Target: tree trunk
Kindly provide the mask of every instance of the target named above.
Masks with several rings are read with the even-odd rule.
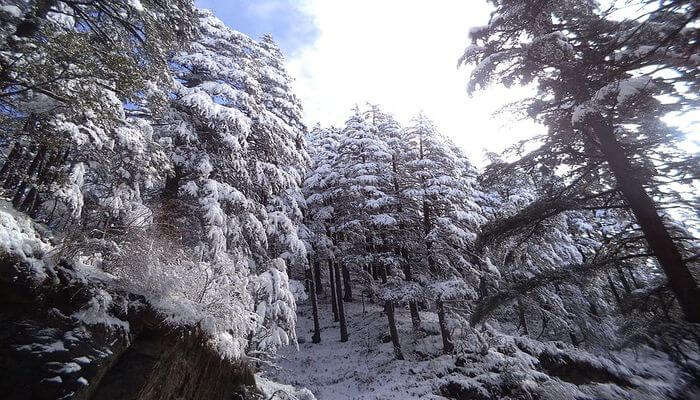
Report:
[[[519,320],[520,325],[523,327],[524,334],[525,336],[529,336],[529,330],[527,324],[527,322],[525,316],[525,312],[521,297],[518,297],[517,302],[517,308]]]
[[[415,300],[411,300],[409,303],[409,307],[412,324],[412,327],[415,332],[419,332],[421,329],[421,321],[419,312],[417,304]],[[413,281],[412,272],[410,265],[410,263],[406,262],[407,258],[404,250],[400,249],[397,253],[399,253],[402,259],[403,263],[403,269],[406,281],[411,282]]]
[[[329,259],[328,262],[329,276],[330,286],[329,284],[331,295],[331,302],[333,317],[335,322],[339,321],[336,292],[336,285],[335,283],[333,261]]]
[[[36,201],[37,203],[38,191],[35,185],[32,185],[31,189],[25,199],[20,206],[18,210],[25,212],[31,216],[31,212],[34,208]]]
[[[621,282],[626,292],[629,293],[631,292],[631,288],[629,283],[626,278],[620,265],[616,265],[616,269]]]
[[[178,196],[179,189],[182,176],[182,171],[181,167],[175,166],[173,175],[166,177],[165,185],[163,191],[163,197],[166,199],[176,199]]]
[[[31,163],[26,175],[28,180],[31,180],[34,176],[35,172],[39,169],[40,165],[43,164],[47,148],[46,145],[41,145],[38,149],[36,154]]]
[[[314,327],[314,333],[312,337],[312,343],[321,343],[320,328],[318,313],[318,307],[316,295],[316,283],[314,277],[314,270],[310,267],[307,271],[307,279],[309,283],[309,295],[311,299],[312,311],[312,315]],[[318,260],[314,264],[318,265]]]
[[[353,301],[352,293],[350,276],[349,271],[346,264],[344,263],[343,263],[341,268],[344,286],[344,301],[349,302]]]
[[[443,346],[443,354],[452,354],[454,350],[454,346],[452,338],[447,325],[446,317],[444,307],[442,300],[436,300],[437,307],[437,311],[440,329],[442,338]]]
[[[384,309],[386,313],[388,321],[390,337],[393,345],[395,357],[398,360],[404,360],[404,357],[402,353],[400,342],[397,330],[395,319],[394,308],[394,303],[386,299]]]
[[[25,166],[25,152],[21,148],[16,159],[9,171],[2,184],[2,188],[9,189],[14,188],[19,182],[20,177],[20,173]]]
[[[15,143],[9,153],[0,171],[0,180],[4,179],[4,178],[9,171],[15,160],[19,156],[20,148],[19,144]]]
[[[315,288],[317,294],[322,294],[325,292],[324,291],[321,278],[321,273],[320,262],[319,260],[315,258],[313,265],[313,272],[314,276]]]
[[[24,197],[24,194],[27,188],[27,182],[26,180],[22,180],[17,189],[12,199],[12,204],[15,209],[19,209],[19,207],[21,204]]]
[[[340,269],[336,263],[335,266],[335,274],[336,292],[336,296],[338,309],[338,313],[340,322],[340,332],[341,342],[346,342],[348,339],[347,327],[344,309],[344,305],[342,299],[342,292],[341,273]]]
[[[697,283],[683,259],[682,255],[664,224],[654,202],[646,192],[641,181],[637,178],[634,169],[627,158],[622,147],[615,138],[613,128],[596,119],[593,123],[594,132],[600,143],[600,147],[612,172],[616,179],[619,189],[635,216],[643,232],[648,244],[666,275],[670,288],[674,292],[687,321],[696,323],[700,323],[700,290]]]

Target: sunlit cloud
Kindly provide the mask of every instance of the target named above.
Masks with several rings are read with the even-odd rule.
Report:
[[[492,119],[492,113],[526,93],[524,89],[508,90],[501,88],[493,88],[470,97],[466,93],[467,68],[457,69],[457,60],[468,43],[469,27],[485,24],[488,20],[489,10],[485,3],[458,1],[421,2],[417,1],[375,1],[333,2],[318,0],[309,0],[299,6],[312,17],[320,34],[315,41],[289,59],[289,70],[296,80],[296,90],[303,102],[308,122],[341,125],[348,116],[351,106],[369,101],[379,104],[406,123],[414,113],[422,111],[431,117],[445,133],[466,149],[476,162],[481,161],[483,149],[500,150],[519,139],[530,136],[541,129],[530,122],[520,122],[512,115],[504,114]]]

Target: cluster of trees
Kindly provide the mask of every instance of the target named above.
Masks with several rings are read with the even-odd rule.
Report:
[[[403,358],[394,318],[395,306],[408,306],[416,332],[421,330],[419,309],[436,311],[446,353],[454,351],[451,323],[460,322],[473,326],[486,320],[537,338],[564,341],[597,349],[624,346],[636,340],[652,341],[674,351],[683,339],[694,338],[692,323],[700,322],[697,272],[697,196],[685,191],[698,177],[698,158],[678,147],[684,136],[660,119],[671,112],[683,112],[697,106],[697,4],[690,1],[664,1],[614,2],[605,9],[593,1],[492,1],[495,10],[488,25],[471,30],[473,42],[459,62],[474,65],[468,89],[472,92],[491,83],[536,85],[534,97],[511,107],[547,126],[547,133],[526,143],[536,149],[523,154],[521,145],[514,147],[507,162],[495,155],[479,175],[459,150],[420,115],[405,128],[373,104],[354,111],[342,129],[315,129],[309,135],[314,166],[304,185],[309,211],[307,217],[315,292],[322,292],[327,270],[331,302],[341,326],[341,340],[347,340],[342,301],[352,301],[354,287],[384,304],[396,357]]]
[[[287,272],[295,268],[305,270],[306,249],[298,234],[304,216],[304,199],[300,188],[308,163],[299,101],[291,91],[281,52],[269,36],[258,42],[229,28],[209,12],[195,9],[191,1],[109,0],[40,0],[0,6],[0,126],[3,155],[0,182],[12,205],[50,228],[58,245],[58,257],[104,269],[120,278],[127,289],[142,294],[173,323],[198,324],[226,356],[267,354],[295,340],[296,306]]]
[[[593,1],[521,1],[491,1],[496,8],[488,25],[472,31],[473,45],[466,50],[460,61],[475,64],[469,85],[471,91],[496,81],[507,85],[535,83],[536,94],[519,106],[530,117],[542,122],[548,129],[540,147],[518,162],[519,167],[533,170],[541,167],[561,171],[559,175],[574,192],[586,192],[592,208],[608,208],[616,206],[632,213],[649,254],[653,254],[668,280],[668,287],[675,295],[688,322],[700,322],[700,290],[692,270],[697,248],[695,239],[671,221],[667,210],[674,207],[688,209],[692,216],[697,209],[697,200],[679,197],[677,185],[690,185],[698,178],[697,157],[678,148],[683,134],[660,120],[670,112],[685,112],[697,106],[698,79],[697,34],[698,5],[692,1],[654,1],[614,2],[604,7]]]
[[[662,331],[687,335],[700,320],[696,232],[689,228],[696,219],[697,198],[681,192],[698,178],[698,158],[677,148],[683,136],[660,118],[698,106],[698,5],[690,0],[638,0],[638,14],[629,18],[631,2],[613,2],[605,9],[593,1],[491,0],[495,10],[488,25],[471,30],[473,42],[460,61],[472,65],[470,92],[491,84],[534,84],[533,97],[512,107],[548,127],[534,150],[522,155],[518,147],[504,159],[494,154],[481,172],[426,116],[418,115],[405,127],[376,105],[355,108],[342,129],[317,127],[307,132],[280,51],[269,36],[256,41],[229,28],[208,12],[195,9],[191,0],[35,0],[0,6],[0,184],[11,205],[52,229],[60,258],[100,268],[121,278],[128,289],[143,294],[173,322],[199,324],[230,357],[265,354],[295,340],[296,305],[289,276],[306,277],[316,325],[313,342],[321,341],[316,294],[329,292],[333,315],[340,323],[341,342],[349,338],[343,304],[364,295],[384,307],[396,358],[404,358],[395,318],[396,307],[407,307],[415,333],[424,330],[421,312],[436,312],[445,353],[455,352],[455,326],[471,327],[485,320],[536,338],[570,341],[573,345],[611,348],[636,339],[663,341]]]
[[[317,128],[310,133],[310,141],[315,168],[306,179],[304,186],[308,206],[307,225],[311,233],[310,244],[316,284],[320,289],[322,264],[327,265],[330,278],[330,289],[341,325],[341,340],[347,340],[342,300],[353,301],[353,283],[359,284],[365,294],[381,302],[386,312],[397,358],[402,358],[393,312],[396,303],[408,303],[415,329],[420,330],[419,307],[433,301],[440,311],[442,333],[446,347],[453,346],[445,318],[443,302],[459,295],[467,295],[468,287],[464,282],[477,282],[479,274],[469,259],[468,248],[473,241],[481,217],[474,187],[476,172],[459,149],[447,138],[439,133],[425,116],[417,116],[410,127],[402,128],[393,117],[374,104],[363,110],[356,108],[342,130]]]

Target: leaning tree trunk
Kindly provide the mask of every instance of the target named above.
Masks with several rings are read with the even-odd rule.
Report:
[[[336,294],[337,304],[340,326],[340,332],[341,342],[345,342],[348,340],[348,336],[347,327],[344,309],[344,305],[342,299],[342,293],[341,272],[336,262],[335,267],[335,278]]]
[[[633,212],[649,246],[665,273],[670,287],[674,293],[684,313],[686,320],[696,323],[700,323],[700,290],[697,283],[688,267],[684,261],[681,253],[664,224],[654,202],[647,193],[642,183],[636,175],[633,167],[625,154],[624,150],[615,138],[613,128],[597,119],[593,124],[594,133],[601,144],[600,148],[617,182],[618,188]]]
[[[392,342],[394,350],[395,358],[399,360],[404,360],[404,357],[402,353],[400,342],[397,330],[395,318],[394,305],[392,301],[386,299],[384,309],[387,316],[389,327],[390,338]]]
[[[439,323],[443,344],[443,354],[452,354],[454,350],[454,344],[447,323],[443,301],[439,298],[436,302],[437,307],[437,311]]]
[[[331,294],[331,302],[333,317],[335,322],[339,321],[336,292],[335,276],[333,262],[330,258],[327,263],[328,263],[329,275],[329,286]]]
[[[314,333],[312,337],[312,343],[321,343],[320,328],[318,313],[318,307],[316,295],[316,283],[314,277],[314,272],[310,265],[307,271],[307,277],[309,284],[309,296],[311,299],[312,311],[312,315],[314,327]],[[317,266],[318,261],[314,262]]]

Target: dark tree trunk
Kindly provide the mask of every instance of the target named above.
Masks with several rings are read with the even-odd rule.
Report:
[[[332,310],[334,321],[339,321],[336,293],[336,287],[334,273],[333,261],[329,259],[328,261],[329,277],[329,286],[331,294],[331,302]]]
[[[523,300],[519,297],[517,300],[517,310],[518,314],[519,322],[523,329],[524,333],[524,335],[529,336],[529,331],[526,320],[524,307],[522,301]]]
[[[38,192],[35,185],[32,185],[31,189],[25,199],[22,203],[19,208],[20,211],[23,211],[31,215],[31,212],[34,208],[35,203],[37,202]]]
[[[414,299],[409,302],[409,307],[413,330],[417,332],[421,330],[421,321],[417,303]],[[403,264],[403,269],[406,281],[411,282],[413,281],[412,272],[410,265],[407,261],[405,251],[402,250],[397,251],[401,256]]]
[[[377,268],[379,271],[380,278],[383,284],[385,284],[389,281],[388,280],[387,268],[385,264],[383,264]]]
[[[442,300],[437,300],[436,303],[437,307],[437,311],[440,329],[442,338],[443,346],[443,354],[452,354],[454,350],[454,344],[452,339],[451,334],[447,325],[446,317],[444,307]]]
[[[38,172],[37,177],[37,181],[39,185],[42,185],[49,182],[54,168],[56,168],[59,161],[60,155],[60,150],[56,150],[49,153],[46,163],[42,167]]]
[[[348,336],[347,327],[344,309],[344,305],[342,299],[342,293],[341,272],[336,262],[335,267],[336,298],[337,300],[338,311],[340,326],[340,332],[341,342],[345,342],[348,340]]]
[[[314,259],[313,268],[314,279],[315,285],[315,289],[317,294],[322,294],[325,292],[324,291],[321,278],[321,274],[320,261],[316,258]]]
[[[27,179],[31,180],[34,176],[35,173],[43,162],[47,149],[46,145],[41,145],[38,149],[36,154],[33,159],[27,172]]]
[[[11,168],[9,168],[8,172],[5,178],[2,182],[2,187],[6,189],[14,188],[18,182],[19,178],[19,172],[23,169],[24,165],[25,151],[21,148]]]
[[[626,292],[629,293],[631,292],[631,288],[629,283],[626,278],[620,265],[616,265],[616,270],[618,273],[619,278]]]
[[[316,295],[316,283],[314,277],[313,269],[309,268],[307,271],[307,277],[309,288],[309,296],[311,300],[312,310],[312,315],[314,327],[314,332],[312,338],[312,343],[321,343],[320,328],[318,314],[318,307]],[[317,260],[314,264],[318,264]]]
[[[4,179],[10,170],[11,167],[19,155],[20,151],[20,144],[15,143],[9,153],[0,171],[0,180]]]
[[[594,132],[600,143],[600,147],[612,172],[616,179],[619,189],[635,216],[637,221],[643,232],[648,244],[666,275],[670,288],[674,293],[684,313],[686,320],[696,323],[700,322],[700,289],[672,238],[656,208],[656,204],[646,192],[642,183],[638,178],[622,147],[615,138],[613,129],[600,120],[593,122]]]
[[[402,352],[399,338],[396,325],[394,309],[394,304],[390,300],[386,300],[384,308],[388,319],[390,339],[391,339],[393,345],[395,357],[398,360],[405,360]]]
[[[346,264],[344,262],[342,265],[342,274],[344,286],[344,301],[349,302],[353,301],[351,282],[349,271]]]
[[[423,203],[423,218],[424,232],[427,255],[427,262],[430,272],[434,275],[438,274],[437,268],[434,261],[431,252],[433,242],[427,238],[432,229],[431,213],[431,209],[429,203],[424,198]]]
[[[18,188],[12,200],[13,205],[16,209],[23,210],[26,202],[33,201],[36,193],[33,183],[35,173],[40,167],[43,164],[47,148],[43,143],[38,149],[30,164],[28,169],[24,175],[24,178]],[[27,197],[25,198],[25,193],[27,193]]]
[[[166,178],[165,185],[163,191],[163,197],[166,199],[177,199],[178,195],[182,173],[181,168],[176,166],[174,169],[174,173]]]
[[[24,194],[27,188],[27,182],[26,180],[22,180],[17,189],[12,199],[12,204],[14,208],[18,209],[21,204],[24,197]]]

